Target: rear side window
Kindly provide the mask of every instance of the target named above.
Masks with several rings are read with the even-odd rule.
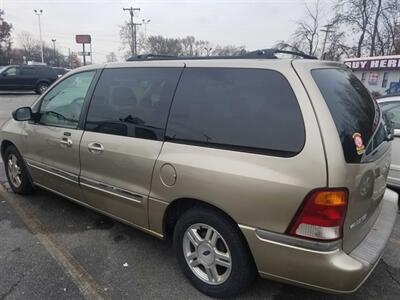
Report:
[[[217,68],[191,68],[184,71],[173,102],[167,128],[166,138],[172,141],[225,149],[267,154],[281,156],[292,156],[300,152],[305,142],[305,130],[301,112],[296,98],[288,82],[283,75],[275,71],[259,69]]]
[[[30,68],[25,67],[21,68],[21,75],[26,76],[37,76],[38,72],[33,68]]]
[[[122,69],[105,69],[102,74],[98,82],[90,104],[85,127],[86,130],[94,132],[147,139],[156,140],[164,140],[165,126],[173,95],[181,72],[181,68],[124,68]]]
[[[371,97],[367,90],[363,85],[350,71],[342,69],[317,69],[312,71],[312,75],[322,94],[326,102],[331,114],[338,132],[342,145],[346,162],[349,163],[360,163],[364,153],[363,149],[367,148],[379,123],[380,117],[379,108],[377,104]],[[360,143],[361,140],[363,144],[357,147],[356,143]],[[369,152],[374,149],[368,148]],[[356,138],[360,136],[362,140]],[[380,145],[376,144],[374,148]]]

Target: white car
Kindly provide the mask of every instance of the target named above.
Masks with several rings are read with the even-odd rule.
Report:
[[[395,187],[400,188],[400,94],[395,96],[386,96],[378,98],[377,101],[382,109],[387,115],[392,122],[394,130],[394,138],[392,148],[392,161],[389,174],[388,180],[388,184]]]

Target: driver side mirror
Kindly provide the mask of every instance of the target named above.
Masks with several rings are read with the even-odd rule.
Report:
[[[32,111],[30,107],[23,107],[16,109],[12,114],[13,119],[17,121],[28,121],[33,120],[33,115]]]

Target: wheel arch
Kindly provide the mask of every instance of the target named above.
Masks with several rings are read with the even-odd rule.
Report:
[[[1,156],[3,159],[4,161],[4,155],[6,150],[9,146],[13,146],[17,148],[15,144],[8,140],[3,140],[1,144],[0,150]]]
[[[247,242],[239,227],[237,222],[226,212],[222,209],[206,201],[193,198],[179,198],[172,201],[167,207],[164,213],[163,218],[163,234],[166,239],[171,239],[173,235],[173,231],[177,221],[185,212],[194,207],[204,207],[212,209],[216,211],[231,221],[234,226],[236,226],[245,241]]]

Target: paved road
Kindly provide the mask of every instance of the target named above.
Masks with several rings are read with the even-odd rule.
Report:
[[[0,165],[0,203],[0,299],[116,299],[183,299],[187,298],[200,299],[206,298],[189,284],[178,269],[170,244],[152,237],[132,228],[88,210],[58,196],[39,190],[31,197],[19,197],[3,188],[5,179],[2,165]],[[400,299],[400,217],[383,258],[371,276],[356,294],[345,296],[330,295],[260,279],[240,298],[285,299],[324,299],[328,300],[341,299]],[[0,95],[0,115],[7,115],[3,103],[11,110],[17,106],[24,105],[33,100],[36,96],[8,96]]]

